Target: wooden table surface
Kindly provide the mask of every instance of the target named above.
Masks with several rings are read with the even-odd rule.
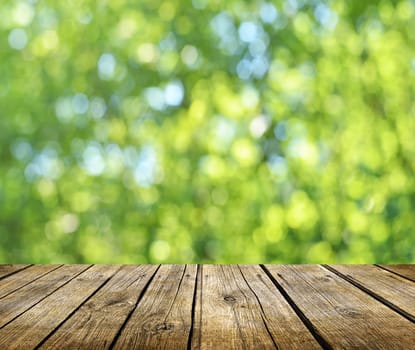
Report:
[[[247,349],[415,349],[415,265],[0,265],[0,349]]]

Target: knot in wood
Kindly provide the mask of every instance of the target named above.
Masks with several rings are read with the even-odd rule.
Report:
[[[153,327],[153,331],[157,332],[162,331],[166,331],[170,330],[174,328],[174,325],[171,323],[162,322],[162,323],[157,324]]]
[[[224,300],[228,302],[235,302],[236,300],[236,298],[230,295],[226,295],[225,297],[224,295]]]

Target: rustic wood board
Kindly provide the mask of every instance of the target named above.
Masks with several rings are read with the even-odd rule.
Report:
[[[415,265],[191,265],[0,265],[0,349],[193,349],[406,349],[415,349]]]
[[[119,266],[114,266],[96,265],[84,271],[66,284],[28,310],[13,322],[0,329],[0,349],[13,349],[20,350],[33,349],[37,346],[53,331],[96,290],[119,269]],[[56,348],[62,348],[60,343]]]
[[[79,349],[83,348],[91,350],[96,349],[108,349],[130,312],[138,301],[141,293],[159,266],[152,265],[144,265],[140,266],[126,265],[121,268],[114,277],[91,298],[47,340],[42,345],[42,349]]]
[[[4,327],[9,322],[37,303],[42,300],[75,277],[89,267],[85,265],[67,265],[54,270],[38,279],[33,283],[28,284],[23,287],[1,299],[0,308],[0,327]]]
[[[330,271],[320,266],[310,265],[266,265],[267,269],[275,280],[286,292],[289,297],[302,313],[304,317],[313,327],[317,335],[326,346],[337,349],[408,349],[415,348],[415,324],[406,319],[385,305]]]
[[[257,265],[242,265],[240,269],[249,287],[256,297],[258,302],[253,307],[261,310],[267,328],[279,349],[321,349],[321,347],[289,304],[261,268]]]
[[[203,265],[201,274],[202,282],[201,296],[197,306],[200,310],[198,323],[195,327],[198,334],[194,336],[200,338],[196,343],[203,349],[218,349],[227,343],[227,349],[265,349],[278,348],[266,325],[265,317],[258,304],[258,299],[247,284],[238,266],[234,265]]]
[[[365,265],[332,265],[327,267],[340,274],[345,279],[350,281],[363,290],[381,301],[411,320],[415,322],[415,282],[410,281],[386,270],[375,266]]]
[[[415,281],[415,265],[403,264],[399,264],[397,265],[378,265],[381,267],[397,274],[407,278],[413,281]]]
[[[46,274],[60,267],[62,265],[35,265],[8,276],[0,280],[0,299],[22,287],[32,283]]]
[[[192,321],[192,305],[197,267],[194,265],[163,265],[157,272],[152,282],[146,292],[122,330],[114,345],[114,349],[186,349],[189,337]]]
[[[7,264],[3,265],[0,265],[0,279],[1,279],[14,273],[21,270],[26,268],[30,266],[31,265],[17,264]]]

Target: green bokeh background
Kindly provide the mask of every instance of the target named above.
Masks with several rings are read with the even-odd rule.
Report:
[[[0,262],[65,263],[181,263],[185,262],[246,263],[332,263],[415,262],[415,176],[415,1],[328,1],[160,0],[0,1],[0,258]]]

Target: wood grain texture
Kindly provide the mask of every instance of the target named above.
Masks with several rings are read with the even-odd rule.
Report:
[[[0,328],[19,315],[31,307],[51,294],[60,287],[89,267],[86,265],[66,265],[54,270],[38,279],[34,283],[30,283],[19,289],[15,292],[6,296],[1,299],[0,308]]]
[[[199,304],[195,308],[202,308],[198,318],[195,317],[195,322],[201,322],[195,326],[198,339],[195,343],[199,345],[201,349],[220,349],[226,347],[226,349],[276,349],[277,346],[266,328],[264,319],[262,316],[257,298],[252,292],[245,281],[238,266],[234,265],[203,265],[201,276],[202,289]]]
[[[0,349],[64,349],[225,349],[406,349],[415,349],[415,281],[411,280],[415,265],[203,265],[60,265],[0,266],[0,323]]]
[[[390,306],[415,322],[415,283],[378,267],[370,265],[331,265],[327,267],[341,274],[344,278],[353,282],[368,293],[375,296],[382,302]]]
[[[114,277],[91,298],[77,310],[75,314],[68,320],[42,345],[41,349],[108,349],[130,312],[137,302],[143,290],[157,269],[157,265],[143,265],[139,266],[131,265],[126,265],[121,268]]]
[[[278,347],[278,349],[297,349],[301,350],[306,349],[322,349],[319,344],[303,323],[283,296],[278,290],[269,278],[265,275],[263,270],[257,265],[241,265],[240,269],[249,287],[256,297],[258,301],[260,310],[265,323],[268,330]]]
[[[28,310],[12,322],[0,329],[0,349],[17,350],[25,350],[33,349],[76,309],[109,278],[118,270],[120,266],[112,265],[95,265],[83,272],[63,286]],[[57,349],[63,348],[58,344]]]
[[[312,265],[266,265],[266,267],[275,280],[288,294],[291,299],[301,311],[306,319],[312,324],[316,331],[329,346],[335,349],[410,349],[415,348],[415,325],[392,310],[330,271],[320,266]]]
[[[400,275],[409,279],[413,281],[415,281],[415,266],[413,263],[412,265],[406,264],[398,264],[396,265],[378,265],[383,268]]]
[[[114,349],[186,349],[188,342],[192,321],[192,307],[197,267],[194,265],[163,265],[157,272],[154,278],[134,311],[122,330],[114,346]]]
[[[0,279],[1,279],[9,275],[26,268],[31,265],[17,264],[3,264],[5,265],[0,265]]]
[[[7,295],[16,290],[30,283],[32,283],[44,275],[60,267],[62,265],[35,265],[25,269],[21,270],[17,273],[8,276],[0,280],[0,299]]]
[[[163,265],[157,272],[154,278],[140,301],[123,328],[117,340],[114,345],[114,349],[186,349],[192,322],[192,304],[196,273],[196,265]]]

